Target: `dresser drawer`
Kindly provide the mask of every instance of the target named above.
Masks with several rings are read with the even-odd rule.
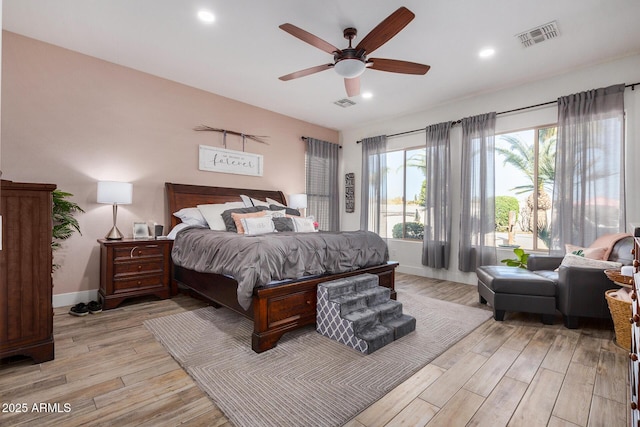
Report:
[[[159,275],[143,276],[125,279],[126,278],[117,278],[113,280],[113,290],[114,294],[125,292],[137,291],[165,287],[162,274]]]
[[[163,256],[163,249],[160,245],[150,244],[144,244],[136,245],[133,244],[125,246],[118,246],[113,249],[114,257],[114,262],[119,262],[134,259],[155,258]]]
[[[121,276],[127,276],[135,274],[162,273],[164,264],[162,259],[156,261],[150,260],[141,260],[138,262],[118,262],[114,264],[114,278],[117,278]]]

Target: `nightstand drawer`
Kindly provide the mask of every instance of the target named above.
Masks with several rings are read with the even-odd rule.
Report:
[[[163,277],[160,273],[159,275],[145,276],[137,277],[132,279],[116,278],[113,282],[113,289],[114,293],[130,292],[147,289],[160,288],[164,287]]]
[[[116,247],[114,249],[114,261],[117,262],[134,259],[144,258],[163,257],[163,249],[160,245],[152,244],[141,244],[139,245],[132,245]]]
[[[128,262],[126,263],[122,262],[114,264],[114,278],[118,278],[121,276],[128,276],[135,274],[155,273],[162,274],[164,265],[162,259],[161,259],[157,261],[148,261],[148,260],[137,262]]]

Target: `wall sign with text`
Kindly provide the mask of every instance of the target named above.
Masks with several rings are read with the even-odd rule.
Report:
[[[210,171],[224,173],[258,176],[263,176],[263,157],[262,155],[201,145],[199,147],[199,169],[205,171]]]

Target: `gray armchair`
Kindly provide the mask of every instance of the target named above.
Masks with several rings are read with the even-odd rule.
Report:
[[[562,313],[565,326],[571,329],[578,328],[579,317],[601,318],[612,318],[604,295],[606,290],[617,288],[618,286],[606,277],[602,269],[593,268],[560,266],[563,257],[546,256],[532,254],[528,260],[527,268],[539,275],[552,279],[556,282],[556,307]],[[625,265],[631,265],[633,261],[631,251],[633,247],[633,237],[625,237],[615,244],[607,260],[619,262]]]

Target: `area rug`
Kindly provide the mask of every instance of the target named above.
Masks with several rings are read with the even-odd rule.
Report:
[[[145,321],[145,325],[237,427],[272,426],[276,427],[313,426],[341,426],[387,393],[488,319],[493,312],[398,291],[398,300],[403,303],[404,312],[415,317],[417,321],[416,331],[366,356],[317,333],[312,326],[284,335],[274,349],[258,354],[251,350],[252,322],[226,309],[205,308]]]

